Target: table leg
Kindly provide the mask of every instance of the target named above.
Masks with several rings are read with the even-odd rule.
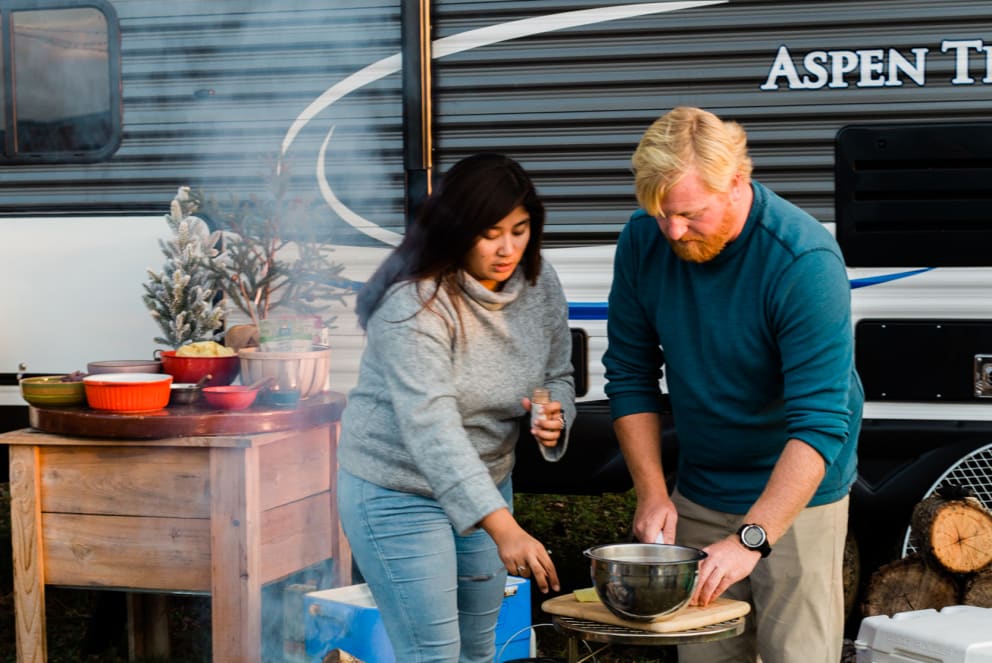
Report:
[[[337,485],[338,456],[337,447],[340,431],[340,422],[334,422],[330,427],[330,471],[332,530],[332,539],[331,546],[333,558],[333,564],[334,586],[345,586],[352,584],[352,558],[350,546],[344,533],[338,516]]]
[[[255,448],[215,448],[210,449],[212,643],[213,661],[229,663],[253,663],[261,660],[261,584],[259,553],[260,547],[260,511],[258,454]]]
[[[171,656],[171,646],[168,625],[168,597],[164,594],[127,592],[126,604],[128,627],[128,659],[132,661],[141,658],[155,657],[164,660],[169,660]]]
[[[568,663],[578,663],[579,659],[579,639],[570,635],[567,639],[567,655]]]
[[[41,512],[39,447],[12,445],[9,450],[9,466],[11,501],[11,517],[14,577],[14,594],[16,629],[16,651],[18,663],[44,663],[47,659],[45,608],[45,583]]]

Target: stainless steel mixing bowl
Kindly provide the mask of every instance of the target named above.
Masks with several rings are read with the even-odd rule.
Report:
[[[638,621],[649,621],[660,617],[673,615],[687,604],[697,583],[699,562],[708,555],[697,548],[663,544],[619,543],[592,547],[583,552],[591,561],[591,577],[600,600],[612,613],[621,618]]]

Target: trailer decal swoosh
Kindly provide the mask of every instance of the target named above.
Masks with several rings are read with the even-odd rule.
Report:
[[[433,58],[437,59],[476,48],[533,35],[581,26],[656,13],[661,13],[726,3],[730,0],[690,0],[692,1],[639,3],[570,11],[518,20],[471,30],[439,39],[433,43]],[[396,54],[376,62],[341,80],[323,93],[303,110],[290,127],[282,141],[281,154],[285,155],[302,129],[321,112],[351,92],[399,71],[401,67],[401,55]],[[334,127],[332,126],[323,142],[316,172],[325,201],[343,220],[367,235],[390,245],[397,245],[402,238],[400,234],[382,228],[347,208],[334,193],[326,179],[324,154],[327,150]]]
[[[604,321],[607,320],[608,306],[606,302],[568,302],[568,313],[569,320]],[[854,279],[849,280],[851,289],[874,286],[909,277],[930,271],[936,268],[929,267],[894,273]]]
[[[907,271],[856,279],[851,279],[851,288],[854,289],[876,285],[913,276],[933,270],[933,267],[928,267]]]

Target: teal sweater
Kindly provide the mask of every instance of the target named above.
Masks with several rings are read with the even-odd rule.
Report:
[[[677,483],[681,494],[704,506],[727,513],[744,514],[760,495],[788,439],[797,438],[819,451],[827,465],[826,475],[809,506],[831,503],[846,495],[856,475],[856,449],[864,393],[854,368],[850,289],[843,258],[833,237],[818,221],[758,183],[753,183],[754,199],[744,230],[714,260],[699,264],[682,261],[671,251],[654,218],[639,210],[631,218],[617,242],[608,318],[608,348],[603,357],[612,417],[660,410],[660,380],[663,376],[670,396],[679,445]]]

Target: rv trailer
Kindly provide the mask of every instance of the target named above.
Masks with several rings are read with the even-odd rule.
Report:
[[[979,0],[717,0],[618,3],[595,0],[348,0],[173,0],[6,0],[2,1],[3,152],[0,156],[0,408],[6,430],[25,425],[27,408],[19,396],[17,376],[81,371],[90,360],[149,358],[157,330],[140,297],[148,269],[161,269],[164,214],[178,186],[190,185],[212,195],[247,197],[265,190],[264,163],[275,156],[292,169],[291,195],[320,202],[318,230],[351,281],[360,285],[396,242],[434,177],[468,153],[497,150],[514,156],[533,174],[547,205],[546,256],[558,271],[568,295],[582,395],[570,452],[558,468],[539,468],[523,444],[514,481],[522,491],[576,493],[628,490],[631,484],[616,446],[603,393],[602,357],[613,244],[635,205],[628,158],[647,124],[675,105],[699,105],[741,123],[749,132],[755,177],[818,218],[837,235],[850,268],[858,366],[868,397],[851,508],[851,532],[860,545],[863,574],[903,552],[911,507],[967,460],[977,468],[964,479],[988,504],[992,490],[992,251],[992,4]],[[348,303],[333,311],[331,387],[346,392],[355,379],[363,339]],[[667,454],[677,452],[677,432],[669,419]]]

